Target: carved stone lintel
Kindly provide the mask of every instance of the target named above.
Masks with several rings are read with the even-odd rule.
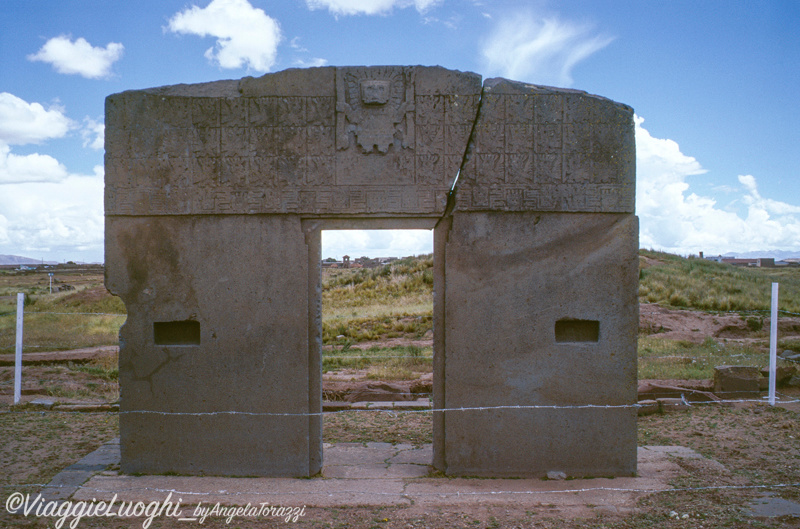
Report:
[[[106,168],[106,211],[110,215],[283,212],[368,214],[401,212],[407,215],[436,215],[458,174],[456,211],[519,211],[634,212],[635,156],[632,108],[581,92],[541,87],[500,79],[487,79],[482,93],[479,76],[428,66],[389,67],[350,67],[276,73],[257,80],[244,80],[240,95],[214,95],[201,86],[170,87],[112,95],[107,101]],[[398,201],[379,190],[406,187],[415,198]],[[246,207],[237,202],[240,192],[252,193]],[[365,190],[364,208],[353,190]],[[287,196],[286,202],[268,197]]]

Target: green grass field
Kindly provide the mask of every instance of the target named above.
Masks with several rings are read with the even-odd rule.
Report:
[[[656,303],[667,306],[708,311],[768,311],[770,307],[771,282],[780,283],[779,306],[781,310],[800,313],[800,268],[760,268],[738,267],[697,258],[684,258],[666,253],[642,250],[640,254],[640,271],[639,300],[644,303]]]
[[[103,345],[114,345],[118,343],[119,329],[126,319],[124,305],[119,298],[110,294],[103,285],[102,269],[85,272],[58,272],[58,282],[72,285],[75,290],[49,293],[49,279],[46,273],[31,273],[17,274],[7,271],[0,271],[0,291],[7,293],[0,300],[0,353],[13,353],[15,348],[16,316],[16,295],[8,292],[22,292],[26,294],[24,324],[24,352],[37,352],[75,349]]]
[[[328,344],[382,340],[401,337],[408,338],[422,338],[432,327],[433,293],[433,256],[422,256],[417,258],[406,258],[378,268],[368,269],[324,269],[322,285],[323,343]]]

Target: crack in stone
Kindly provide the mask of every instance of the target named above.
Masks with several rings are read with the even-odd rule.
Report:
[[[458,181],[463,171],[471,156],[474,143],[475,132],[480,118],[481,110],[484,97],[485,88],[485,84],[482,83],[481,90],[478,101],[475,115],[465,147],[460,166],[449,192],[445,209],[435,226],[438,227],[441,222],[450,216],[455,208],[456,200],[458,189]]]
[[[167,358],[163,361],[147,374],[143,376],[132,376],[132,380],[136,382],[146,381],[148,383],[151,395],[155,398],[155,393],[153,387],[152,377],[162,369],[169,364],[180,360],[185,354],[181,354],[174,357],[169,351],[165,351]]]

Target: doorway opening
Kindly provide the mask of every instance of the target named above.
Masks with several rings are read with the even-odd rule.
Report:
[[[325,448],[324,466],[335,464],[336,456],[330,452],[331,444],[354,443],[379,443],[383,450],[390,450],[389,446],[402,446],[424,466],[432,464],[433,422],[431,409],[434,381],[434,290],[442,288],[434,261],[434,219],[384,219],[377,221],[322,222],[314,224],[316,246],[319,250],[315,260],[319,267],[312,271],[318,278],[315,303],[318,334],[314,340],[319,355],[321,410],[338,412],[324,415],[319,428]]]

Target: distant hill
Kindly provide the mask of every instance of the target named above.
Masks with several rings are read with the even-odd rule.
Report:
[[[0,266],[5,265],[25,265],[58,264],[57,262],[47,261],[43,262],[40,260],[24,257],[12,255],[0,255]]]
[[[797,269],[733,266],[703,259],[686,258],[662,252],[640,250],[640,269],[639,298],[641,303],[655,303],[665,306],[706,311],[741,312],[770,310],[771,282],[780,282],[780,309],[800,314],[800,275],[796,274]]]

